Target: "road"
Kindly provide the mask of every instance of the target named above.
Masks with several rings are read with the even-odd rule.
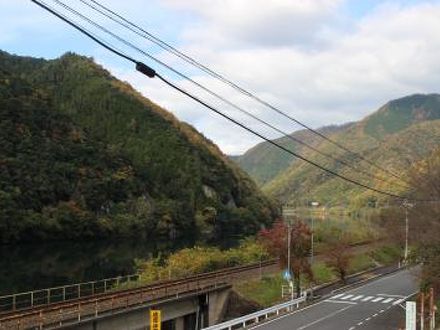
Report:
[[[403,270],[393,274],[385,276],[356,288],[335,294],[317,303],[257,326],[252,329],[265,330],[290,330],[294,329],[323,330],[329,329],[344,330],[363,330],[367,329],[382,330],[397,329],[404,324],[404,311],[400,306],[407,299],[418,291],[418,269],[414,268],[410,270]]]

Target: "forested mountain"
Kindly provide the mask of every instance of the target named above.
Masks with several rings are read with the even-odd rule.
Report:
[[[332,131],[321,129],[321,132],[398,176],[405,178],[406,172],[410,164],[427,156],[440,144],[440,95],[435,94],[413,95],[389,102],[371,115],[360,121],[336,128]],[[345,205],[358,206],[376,205],[377,201],[385,201],[381,196],[343,181],[283,153],[267,143],[262,143],[247,152],[236,161],[251,174],[268,194],[285,201],[304,203],[311,200],[316,200],[329,205]],[[303,141],[313,145],[323,152],[337,157],[345,162],[354,165],[354,169],[290,142],[290,148],[331,169],[369,185],[389,192],[400,193],[407,191],[405,183],[369,164],[361,161],[351,154],[340,149],[331,144],[316,137],[310,140],[310,132],[300,131],[292,134]],[[289,140],[285,137],[278,140],[284,143]],[[371,172],[374,177],[364,175],[366,171]],[[270,160],[265,162],[258,160],[260,158]],[[256,159],[253,163],[248,159]]]
[[[270,181],[285,170],[297,160],[290,155],[278,148],[266,142],[262,142],[245,152],[243,155],[233,158],[239,165],[255,179],[258,184],[263,185]],[[311,146],[317,148],[323,141],[318,136],[306,130],[300,130],[291,134],[292,139],[285,136],[273,141],[284,147],[297,153],[307,152],[307,148],[302,144],[295,142],[296,139],[306,143]],[[319,132],[325,135],[329,135],[340,131],[351,125],[350,123],[342,126],[328,126],[319,129]]]
[[[185,235],[194,236],[196,232],[214,232],[216,237],[228,233],[252,233],[273,220],[274,207],[260,192],[251,179],[221,152],[218,148],[189,125],[179,121],[171,114],[142,96],[126,83],[119,81],[90,59],[69,53],[56,60],[47,60],[16,56],[0,51],[0,242],[39,239],[64,239],[94,237],[146,236],[159,235],[169,237]]]

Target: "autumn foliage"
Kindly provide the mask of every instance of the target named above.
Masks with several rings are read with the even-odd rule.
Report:
[[[301,291],[300,290],[301,275],[305,275],[311,280],[313,280],[313,276],[309,260],[311,249],[311,230],[303,221],[297,220],[291,226],[291,245],[290,250],[291,258],[290,262],[291,266],[291,271],[294,277],[297,292]],[[284,222],[278,219],[270,229],[262,229],[258,235],[259,239],[272,255],[279,258],[281,267],[286,268],[288,264],[288,237],[288,225]]]

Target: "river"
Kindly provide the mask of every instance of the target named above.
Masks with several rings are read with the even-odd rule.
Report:
[[[7,245],[0,246],[0,295],[56,286],[130,274],[135,273],[135,260],[151,258],[159,253],[168,253],[181,248],[194,245],[192,241],[156,242],[132,239],[134,240],[81,242],[62,242],[33,244]]]

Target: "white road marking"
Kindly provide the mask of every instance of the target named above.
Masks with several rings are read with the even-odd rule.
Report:
[[[358,303],[354,302],[347,301],[331,300],[325,300],[325,302],[332,303],[348,304],[356,305]]]
[[[363,324],[363,321],[360,322],[356,325],[360,325],[359,326]]]
[[[269,321],[256,325],[250,328],[255,329],[263,327],[266,327],[268,324],[277,322],[282,319],[290,317],[295,314],[304,312],[305,311],[316,307],[326,302],[324,300],[314,304],[306,306],[306,307],[299,309],[287,314],[285,314],[277,318],[275,318]],[[402,273],[399,271],[389,276],[384,276],[381,278],[360,286],[354,289],[350,289],[345,293],[349,292],[363,288],[365,288],[382,281],[388,279],[389,279]],[[405,300],[419,292],[417,291],[416,291],[406,296],[405,295],[404,301]],[[346,307],[349,308],[350,306]]]
[[[371,316],[374,317],[378,316],[378,314],[376,313]]]
[[[385,303],[383,304],[388,303],[389,303],[395,299],[393,298],[388,298],[382,301],[382,303]]]
[[[393,301],[393,305],[396,305],[401,303],[406,299],[401,299],[397,300],[394,302]]]
[[[370,317],[369,317],[364,320],[367,321],[368,321],[372,318]]]
[[[383,297],[378,297],[374,299],[373,298],[372,302],[378,302],[384,299]]]
[[[309,327],[326,319],[334,316],[344,311],[349,308],[351,308],[351,306],[346,306],[348,307],[343,308],[325,316],[312,322],[307,324],[303,326],[298,328],[298,330],[302,330]]]
[[[355,295],[350,294],[345,296],[344,296],[339,299],[344,300],[345,300],[350,298],[354,296]]]
[[[361,295],[360,295],[355,297],[354,297],[350,299],[351,301],[355,301],[365,296]]]
[[[354,330],[355,328],[355,326],[351,327],[347,330]]]
[[[399,298],[403,298],[405,297],[401,295],[397,295],[385,294],[380,293],[376,295],[380,296],[389,297]]]
[[[385,310],[380,310],[379,313],[381,313],[385,312]]]
[[[374,298],[373,296],[367,296],[369,297],[364,297],[366,298],[362,299],[362,302],[365,302],[370,300]]]
[[[336,299],[343,296],[345,294],[343,293],[339,294],[338,294],[330,298],[332,299]]]

